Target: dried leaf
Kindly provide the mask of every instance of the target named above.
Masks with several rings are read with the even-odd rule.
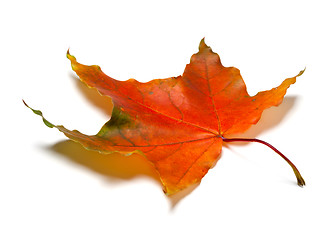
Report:
[[[156,79],[146,83],[141,83],[133,79],[125,81],[118,81],[104,74],[98,65],[88,66],[78,63],[75,57],[67,53],[73,69],[82,81],[90,87],[96,88],[102,95],[111,96],[114,106],[111,119],[106,123],[96,135],[90,136],[83,134],[76,130],[71,131],[62,126],[52,124],[43,117],[40,111],[31,109],[43,118],[45,124],[50,127],[55,127],[69,138],[81,144],[88,149],[106,153],[119,152],[125,154],[131,154],[135,152],[142,154],[153,164],[159,174],[166,194],[173,194],[192,184],[200,182],[209,169],[213,167],[220,156],[223,142],[240,141],[254,141],[262,143],[270,147],[285,159],[293,168],[300,186],[304,185],[305,183],[295,166],[281,153],[267,143],[256,139],[231,139],[227,137],[232,134],[241,133],[247,130],[252,124],[256,124],[266,108],[279,105],[282,101],[287,89],[303,72],[294,77],[284,80],[281,85],[268,91],[260,92],[254,96],[249,96],[244,82],[238,69],[233,67],[225,67],[221,64],[219,56],[210,49],[202,39],[199,46],[199,52],[193,55],[182,76],[160,79]]]

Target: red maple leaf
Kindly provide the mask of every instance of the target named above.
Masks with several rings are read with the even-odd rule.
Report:
[[[71,131],[60,125],[54,125],[46,120],[40,111],[32,109],[35,113],[43,117],[44,122],[47,126],[56,128],[71,139],[82,144],[85,148],[105,153],[119,152],[124,154],[141,153],[153,164],[159,174],[164,190],[168,194],[173,194],[192,184],[199,182],[211,167],[213,167],[220,156],[223,142],[240,141],[249,141],[263,143],[271,148],[286,160],[293,169],[298,181],[298,185],[302,186],[306,184],[296,167],[282,153],[266,142],[256,139],[228,138],[231,134],[241,133],[247,130],[252,124],[256,124],[266,108],[279,105],[282,101],[288,87],[296,81],[296,77],[300,76],[303,72],[294,77],[284,80],[281,85],[268,91],[260,92],[254,96],[249,96],[244,82],[238,69],[233,67],[225,67],[221,64],[219,56],[206,45],[203,38],[199,46],[199,52],[193,55],[182,76],[160,79],[156,79],[146,83],[141,83],[133,79],[125,81],[118,81],[104,74],[98,65],[88,66],[78,63],[75,57],[67,53],[73,69],[82,81],[91,87],[96,88],[102,95],[111,96],[114,106],[111,118],[96,135],[91,136],[85,135],[76,130]]]

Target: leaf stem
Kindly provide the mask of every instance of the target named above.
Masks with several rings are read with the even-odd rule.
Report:
[[[254,138],[247,139],[245,138],[224,138],[222,135],[221,137],[224,142],[257,142],[266,145],[283,158],[291,167],[292,168],[297,179],[297,184],[301,187],[305,186],[305,182],[303,178],[298,170],[294,164],[283,154],[273,146],[270,144],[262,140]]]

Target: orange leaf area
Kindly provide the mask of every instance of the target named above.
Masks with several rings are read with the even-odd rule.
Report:
[[[279,105],[282,101],[288,87],[296,81],[297,76],[284,80],[281,85],[270,90],[261,92],[253,96],[249,96],[244,82],[238,69],[233,67],[225,67],[221,64],[219,56],[206,45],[203,38],[199,46],[199,52],[193,55],[182,76],[160,79],[156,79],[146,83],[142,83],[132,79],[125,81],[118,81],[104,74],[98,65],[89,66],[78,63],[75,57],[67,53],[67,57],[71,62],[72,68],[83,82],[89,86],[95,88],[103,95],[111,97],[114,105],[111,118],[96,135],[90,136],[81,133],[75,130],[71,131],[62,126],[52,124],[43,118],[45,124],[51,127],[55,127],[71,139],[82,144],[85,148],[105,153],[118,152],[125,154],[131,154],[135,152],[142,154],[152,163],[159,175],[166,194],[173,194],[187,187],[192,184],[200,182],[209,169],[214,166],[220,155],[224,139],[233,134],[245,132],[252,124],[257,123],[266,108]],[[42,112],[31,109],[37,114],[42,116]]]

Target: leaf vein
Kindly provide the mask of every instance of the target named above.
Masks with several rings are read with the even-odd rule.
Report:
[[[209,148],[215,143],[217,139],[215,139],[201,154],[197,157],[187,169],[184,173],[180,178],[176,184],[178,184],[186,175],[190,170],[199,160],[207,151],[208,153]]]
[[[220,135],[221,133],[221,124],[218,113],[217,112],[215,102],[212,94],[210,82],[209,80],[208,67],[206,59],[205,60],[205,67],[206,79],[208,86],[209,91],[210,95],[209,93],[209,98],[211,99],[213,108],[214,110],[214,112],[216,116],[218,124],[218,131]]]
[[[204,138],[201,138],[188,140],[176,142],[157,144],[138,145],[137,145],[133,143],[134,145],[115,144],[112,144],[112,146],[117,147],[136,148],[141,147],[139,148],[152,147],[156,147],[167,146],[180,144],[187,143],[195,142],[200,141],[208,140],[214,138],[218,138],[221,136],[217,136],[216,135],[208,137]],[[104,140],[108,141],[112,141],[111,140],[100,137],[101,138]],[[97,137],[99,137],[98,135]]]

